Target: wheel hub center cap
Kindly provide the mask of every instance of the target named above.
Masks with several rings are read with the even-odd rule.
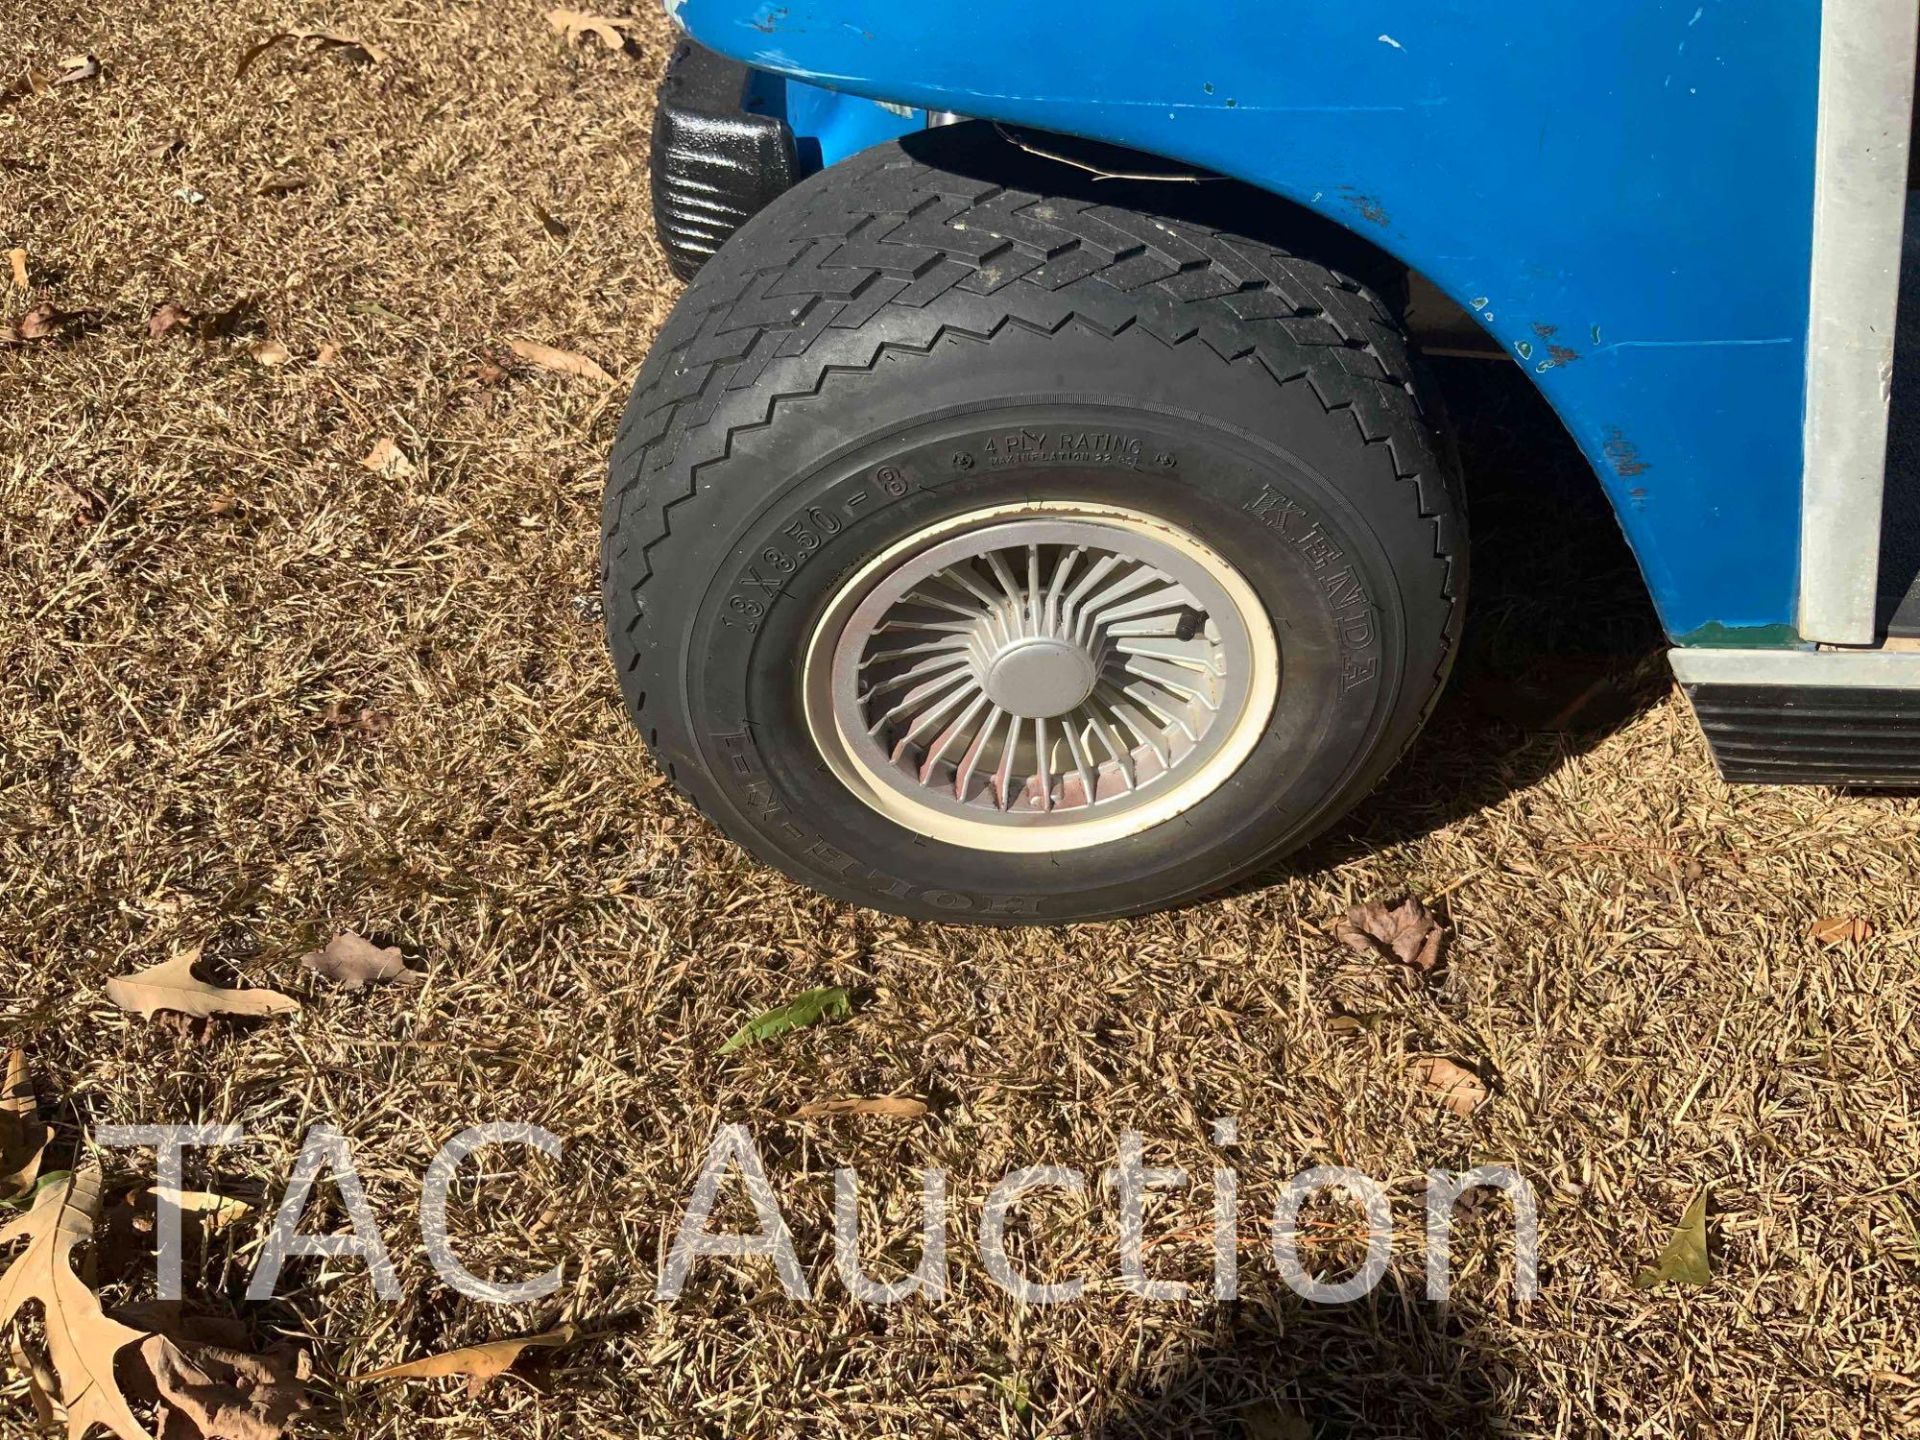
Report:
[[[1091,657],[1075,642],[1057,637],[1033,637],[1014,642],[1000,650],[988,663],[979,679],[989,699],[1004,710],[1023,718],[1053,718],[1075,710],[1093,693],[1098,671]]]

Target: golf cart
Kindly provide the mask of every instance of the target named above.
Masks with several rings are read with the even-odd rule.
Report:
[[[1587,458],[1640,564],[1683,684],[1728,780],[1888,786],[1920,783],[1920,489],[1886,464],[1916,49],[1913,0],[1646,0],[1624,8],[1499,0],[1072,8],[987,0],[953,8],[871,0],[668,0],[686,36],[665,78],[651,152],[658,234],[687,288],[642,370],[615,444],[606,506],[604,591],[612,649],[632,715],[675,784],[753,853],[827,893],[908,915],[1038,924],[1128,914],[1206,893],[1304,843],[1369,793],[1401,756],[1439,695],[1458,643],[1470,553],[1458,482],[1405,314],[1419,286],[1443,296],[1536,385]]]

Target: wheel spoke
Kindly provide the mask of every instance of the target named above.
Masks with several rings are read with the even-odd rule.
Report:
[[[994,778],[994,786],[999,810],[1006,811],[1011,803],[1010,789],[1018,747],[1021,724],[1019,717],[1010,715],[1002,748],[1002,753]]]
[[[1085,723],[1082,712],[1076,711],[1063,726],[1064,733],[1076,772],[1082,784],[1082,805],[1094,804],[1097,794],[1097,779],[1082,743],[1079,726]]]
[[[992,707],[968,747],[956,772],[954,787],[955,798],[963,803],[968,800],[968,793],[979,762],[996,728],[1002,720],[1012,718],[996,707]]]
[[[975,693],[964,711],[949,724],[927,749],[919,770],[919,778],[922,784],[927,784],[947,752],[965,731],[969,723],[990,703],[985,693]],[[898,761],[900,746],[893,757]]]
[[[1061,522],[1046,516],[984,522],[977,547],[947,522],[936,559],[904,560],[893,577],[863,581],[858,612],[870,616],[850,658],[843,637],[832,695],[834,726],[813,733],[855,748],[873,779],[941,816],[989,825],[1068,826],[1127,810],[1202,777],[1200,761],[1226,744],[1248,702],[1249,626],[1267,621],[1224,585],[1201,545],[1181,549],[1166,538],[1175,527],[1114,518],[1108,510]],[[942,836],[941,822],[930,821],[924,833]]]

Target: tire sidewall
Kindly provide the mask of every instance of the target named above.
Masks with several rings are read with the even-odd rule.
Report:
[[[1354,465],[1363,446],[1348,417],[1322,407],[1306,383],[1276,386],[1265,372],[1223,362],[1177,367],[1104,337],[1022,337],[984,357],[956,344],[878,375],[836,377],[718,458],[703,480],[742,502],[710,513],[697,541],[654,551],[656,581],[675,597],[683,642],[654,647],[643,678],[686,697],[657,743],[694,761],[703,804],[762,857],[834,895],[911,915],[1026,922],[1132,913],[1203,893],[1311,834],[1378,778],[1375,757],[1396,755],[1420,717],[1403,702],[1405,676],[1439,657],[1409,654],[1401,572],[1432,553],[1431,530],[1412,513],[1390,464]],[[1254,750],[1234,775],[1187,811],[1136,835],[1080,850],[1014,855],[933,842],[871,809],[838,781],[815,748],[802,711],[800,670],[816,623],[842,584],[888,546],[956,514],[1030,499],[1121,506],[1166,519],[1216,550],[1253,586],[1272,619],[1281,657],[1280,697]],[[850,438],[862,415],[917,414],[921,418]],[[1053,389],[1069,373],[1088,389]]]

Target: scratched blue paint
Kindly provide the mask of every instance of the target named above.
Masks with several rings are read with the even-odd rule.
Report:
[[[1218,0],[1182,7],[1112,0],[1095,12],[1025,0],[906,5],[897,0],[684,0],[678,16],[700,42],[757,65],[853,95],[1021,123],[1122,143],[1239,177],[1313,207],[1393,252],[1474,312],[1509,353],[1534,352],[1524,368],[1558,410],[1607,487],[1670,633],[1790,624],[1795,602],[1819,7],[1808,0],[1642,0],[1615,5],[1506,0]]]

